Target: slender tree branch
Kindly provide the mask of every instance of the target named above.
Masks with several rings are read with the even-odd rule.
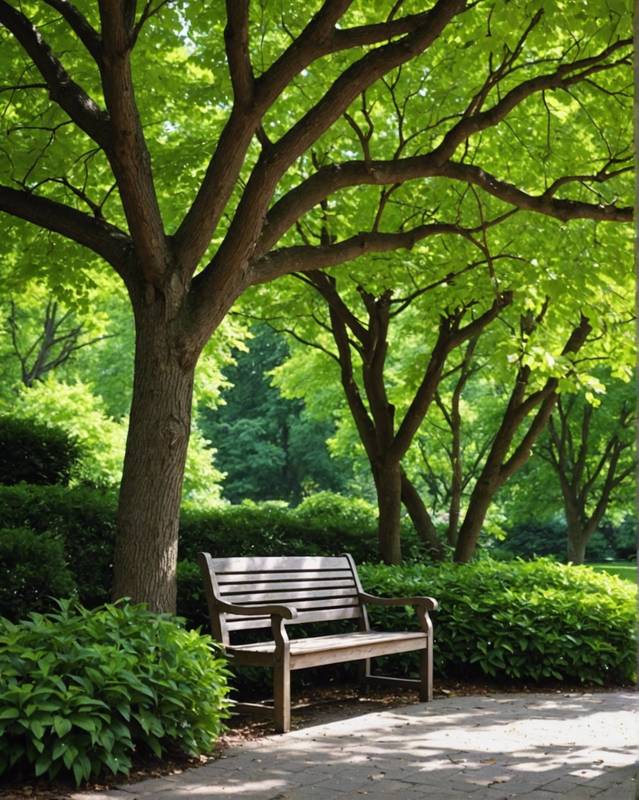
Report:
[[[72,80],[40,32],[23,13],[16,9],[4,0],[0,0],[0,23],[11,33],[27,54],[39,71],[46,83],[51,97],[86,134],[102,147],[108,146],[110,129],[108,116],[82,88]]]

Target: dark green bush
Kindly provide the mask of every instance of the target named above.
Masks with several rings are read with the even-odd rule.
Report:
[[[368,565],[361,568],[360,573],[365,589],[373,593],[389,596],[426,594],[437,598],[441,607],[434,615],[436,668],[439,674],[469,678],[481,676],[535,683],[554,678],[575,683],[619,684],[633,680],[635,665],[636,587],[615,577],[597,573],[589,568],[561,565],[546,558],[531,562],[515,561],[509,563],[485,561],[466,565],[447,564],[436,568],[418,565],[399,567]],[[397,611],[372,607],[372,621],[381,627],[406,626],[410,609]],[[416,664],[413,654],[406,654],[404,664]]]
[[[330,523],[325,516],[317,521],[309,514],[298,515],[297,509],[283,508],[273,503],[245,503],[240,505],[200,511],[188,509],[182,513],[180,531],[180,557],[192,560],[202,550],[209,552],[215,557],[261,555],[331,555],[349,551],[360,561],[376,559],[377,537],[374,523],[363,528],[352,525],[343,525],[344,519],[338,515]]]
[[[7,527],[27,527],[39,533],[54,533],[63,541],[67,562],[76,582],[79,599],[85,605],[91,607],[107,601],[110,595],[113,549],[116,521],[116,500],[113,495],[88,487],[34,486],[22,485],[8,487],[0,486],[0,519]],[[36,554],[36,569],[40,561]]]
[[[63,429],[1,415],[0,420],[0,484],[13,485],[22,482],[33,484],[67,484],[73,467],[79,457],[80,451],[78,443]]]
[[[92,611],[61,601],[59,613],[35,615],[17,625],[0,619],[0,741],[0,775],[8,773],[26,778],[43,775],[49,778],[71,773],[77,783],[107,773],[128,773],[133,752],[161,757],[169,746],[191,755],[209,751],[220,732],[227,713],[227,670],[224,660],[217,657],[212,639],[181,627],[176,619],[151,613],[141,606],[108,605]]]
[[[64,545],[60,538],[51,534],[39,534],[29,529],[21,528],[12,529],[0,528],[0,615],[16,621],[24,617],[31,611],[45,611],[52,607],[52,596],[65,597],[73,593],[75,589],[75,583],[65,561]]]
[[[505,540],[494,547],[497,554],[506,553],[511,557],[516,556],[527,558],[553,555],[562,561],[566,559],[567,547],[567,531],[565,523],[560,519],[545,522],[531,521],[519,523],[508,534]],[[629,557],[636,547],[635,519],[628,516],[620,525],[613,525],[608,519],[602,523],[599,529],[591,538],[586,549],[586,561],[595,562],[611,559],[624,559]]]

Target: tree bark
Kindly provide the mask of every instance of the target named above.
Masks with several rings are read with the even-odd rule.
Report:
[[[409,515],[416,531],[434,561],[443,561],[445,555],[443,546],[429,513],[418,491],[402,470],[401,500]]]
[[[380,557],[385,564],[401,564],[401,524],[402,490],[401,469],[399,464],[394,463],[389,465],[376,466],[373,472],[378,501],[379,516],[378,521],[378,540]]]
[[[578,524],[577,526],[569,526],[567,540],[567,562],[577,565],[583,564],[585,560],[585,553],[586,547],[589,537],[581,528]]]
[[[147,601],[151,610],[176,612],[176,575],[179,516],[183,478],[190,431],[194,372],[195,365],[184,366],[165,319],[163,303],[157,302],[136,313],[136,343],[134,388],[118,510],[118,527],[115,550],[113,598],[128,597],[137,602]]]

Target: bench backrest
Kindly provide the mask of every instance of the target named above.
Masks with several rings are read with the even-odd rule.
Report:
[[[258,616],[242,617],[221,612],[216,601],[220,600],[238,605],[279,604],[294,606],[300,614],[296,619],[288,621],[286,625],[335,620],[358,619],[360,627],[367,628],[368,624],[365,611],[361,605],[357,594],[362,591],[353,560],[348,554],[337,557],[258,557],[212,558],[206,553],[200,553],[199,560],[205,579],[213,635],[226,644],[229,640],[229,633],[235,630],[269,628],[271,624],[270,616]]]

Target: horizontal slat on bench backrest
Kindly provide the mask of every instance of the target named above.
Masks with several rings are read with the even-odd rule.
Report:
[[[223,594],[226,601],[231,603],[242,604],[264,603],[275,604],[282,603],[296,605],[299,600],[314,598],[343,597],[353,596],[357,598],[357,593],[353,585],[349,587],[318,586],[313,590],[306,590],[300,591],[288,590],[280,592],[271,591],[267,592],[255,592],[244,594]]]
[[[361,616],[361,610],[359,606],[353,607],[345,607],[332,609],[318,610],[314,610],[300,613],[294,621],[296,623],[301,623],[350,619],[355,619]],[[271,622],[270,617],[256,617],[244,618],[227,615],[227,626],[229,631],[244,629],[250,629],[267,628],[271,626]],[[289,626],[291,621],[286,621]]]
[[[266,616],[240,616],[215,610],[215,597],[231,604],[244,605],[254,608],[260,604],[293,606],[300,612],[294,620],[287,620],[287,625],[326,620],[357,619],[364,615],[358,598],[359,587],[349,560],[346,556],[273,557],[260,557],[217,558],[207,561],[212,570],[213,609],[211,613],[216,613],[223,631],[246,630],[271,627],[271,619]]]
[[[346,569],[340,569],[332,570],[298,570],[295,572],[280,572],[278,571],[261,573],[263,582],[269,584],[274,582],[278,583],[288,581],[304,580],[309,582],[314,581],[338,580],[347,576],[350,581],[350,571]],[[256,580],[254,572],[239,573],[233,572],[227,575],[223,573],[217,573],[217,581],[220,586],[232,585],[236,583],[243,584],[249,583],[254,586]]]
[[[304,557],[254,557],[220,558],[212,559],[213,567],[217,575],[229,573],[242,573],[281,572],[307,570],[319,571],[341,569],[351,570],[346,557],[326,557],[322,556]]]

